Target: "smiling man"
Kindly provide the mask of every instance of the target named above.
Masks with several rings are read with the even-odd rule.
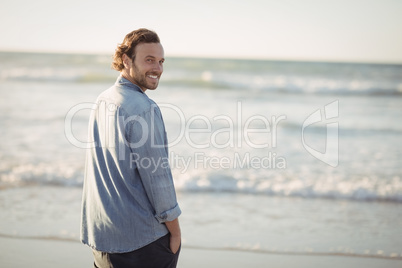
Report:
[[[158,106],[144,93],[148,89],[156,89],[163,71],[164,51],[156,32],[145,29],[138,29],[126,35],[122,44],[117,47],[112,65],[120,74],[115,84],[110,88],[99,95],[89,121],[89,140],[95,142],[95,146],[87,151],[83,196],[81,232],[81,241],[93,249],[94,259],[94,267],[106,268],[149,267],[176,267],[181,243],[181,236],[178,217],[181,213],[176,197],[172,176],[168,161],[167,137],[161,113]]]

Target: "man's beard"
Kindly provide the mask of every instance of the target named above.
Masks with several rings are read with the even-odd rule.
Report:
[[[156,84],[152,83],[150,83],[145,79],[147,79],[147,75],[156,75],[159,77],[159,74],[156,74],[152,72],[145,73],[144,75],[140,73],[138,69],[135,64],[134,62],[133,64],[134,74],[133,78],[136,83],[136,85],[144,89],[155,89],[157,88],[159,83],[159,79],[157,80]]]

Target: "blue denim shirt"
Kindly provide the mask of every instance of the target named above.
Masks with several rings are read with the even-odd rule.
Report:
[[[89,140],[94,146],[87,153],[83,194],[81,228],[81,238],[82,242],[97,250],[112,253],[121,253],[135,250],[148,244],[167,234],[168,230],[164,222],[175,220],[181,213],[176,197],[172,176],[168,161],[167,139],[163,119],[158,106],[137,86],[120,76],[112,87],[100,94],[90,117],[89,128]]]

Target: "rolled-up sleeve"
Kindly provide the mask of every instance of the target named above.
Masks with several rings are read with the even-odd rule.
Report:
[[[130,118],[127,138],[128,140],[131,152],[131,159],[135,164],[139,175],[149,200],[155,211],[155,218],[161,223],[174,220],[182,213],[177,202],[173,179],[168,159],[167,139],[163,120],[159,108],[153,104],[151,110],[137,116]]]

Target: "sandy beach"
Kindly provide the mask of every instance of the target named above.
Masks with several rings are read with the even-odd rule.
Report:
[[[326,214],[317,211],[318,207],[324,207],[328,210],[332,201],[304,200],[247,195],[233,195],[222,193],[211,194],[193,193],[179,193],[179,200],[182,204],[183,212],[181,219],[183,235],[183,245],[178,267],[196,268],[201,267],[332,267],[400,267],[402,263],[402,255],[391,250],[400,247],[398,225],[394,218],[381,218],[381,222],[387,221],[389,225],[383,224],[377,235],[364,236],[366,232],[362,232],[352,223],[329,224]],[[0,224],[0,266],[8,268],[29,267],[92,267],[92,250],[79,242],[79,226],[81,189],[77,187],[68,188],[63,187],[36,186],[0,190],[1,219]],[[399,206],[392,204],[383,204],[381,208],[370,207],[384,211],[384,215],[391,214],[388,210],[400,210]],[[341,218],[343,213],[349,214],[355,209],[353,205],[343,202],[344,211],[338,211],[336,217]],[[368,224],[363,224],[363,216],[359,214],[360,228],[366,229]],[[257,204],[261,206],[260,211],[268,214],[258,215],[254,209]],[[283,216],[289,219],[280,218],[281,209],[294,216]],[[331,248],[338,244],[350,246],[341,248]],[[248,219],[240,219],[236,215],[248,215]],[[313,214],[308,214],[308,210],[314,210]],[[311,216],[317,212],[321,216]],[[270,212],[264,209],[271,206]],[[306,221],[309,217],[314,223]],[[304,214],[306,219],[299,218]],[[353,236],[349,241],[347,236]]]
[[[178,265],[179,268],[224,267],[242,268],[249,267],[273,267],[286,268],[297,267],[301,268],[306,267],[338,267],[351,268],[360,267],[375,268],[373,267],[384,268],[401,267],[402,261],[398,260],[365,258],[341,256],[312,256],[300,255],[266,254],[234,251],[190,249],[184,246],[182,250]],[[8,238],[0,237],[0,243],[1,247],[0,254],[0,259],[1,267],[8,268],[37,267],[47,268],[56,267],[92,267],[93,260],[89,248],[77,242],[33,239],[22,239]]]

